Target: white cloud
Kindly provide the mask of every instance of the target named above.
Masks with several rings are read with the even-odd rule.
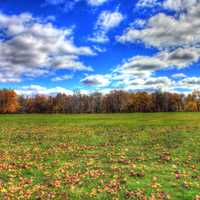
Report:
[[[187,77],[189,78],[185,78],[179,82],[182,84],[187,86],[190,85],[188,86],[198,85],[200,88],[200,77]]]
[[[122,43],[130,42],[131,43],[143,42],[147,47],[155,47],[159,51],[156,55],[150,56],[136,56],[128,60],[118,67],[115,71],[120,75],[126,74],[130,78],[126,78],[124,82],[127,86],[135,89],[139,88],[141,89],[150,90],[150,86],[152,89],[154,84],[157,87],[159,81],[161,86],[170,91],[175,91],[187,89],[191,91],[193,89],[198,87],[199,82],[199,78],[195,77],[191,78],[187,78],[187,76],[181,73],[172,75],[171,77],[180,80],[173,81],[166,77],[152,77],[156,71],[159,71],[163,69],[176,68],[181,69],[192,65],[200,60],[200,36],[199,38],[200,30],[200,16],[199,12],[200,8],[200,0],[165,0],[162,8],[174,10],[175,12],[174,16],[163,13],[159,13],[151,17],[146,21],[138,21],[139,19],[132,23],[122,36],[116,38]],[[151,7],[149,4],[151,1],[144,0],[140,0],[136,6]],[[159,1],[153,1],[153,7]],[[134,82],[135,86],[129,85]],[[123,80],[121,80],[122,84]]]
[[[101,53],[106,52],[106,48],[104,48],[94,45],[93,48],[94,50]]]
[[[153,56],[135,56],[123,62],[123,63],[113,70],[111,78],[112,83],[111,84],[128,90],[141,91],[139,90],[146,91],[154,91],[158,89],[162,89],[166,91],[175,91],[176,81],[171,79],[167,77],[154,77],[156,71],[165,70],[171,68],[176,68],[181,69],[189,66],[198,61],[200,57],[200,52],[198,48],[179,48],[173,51],[162,51]],[[180,73],[173,76],[173,78],[178,79],[185,78],[185,75]],[[181,88],[181,85],[178,87]]]
[[[156,71],[174,67],[179,69],[187,67],[198,61],[200,57],[200,49],[196,48],[189,48],[187,49],[179,48],[175,50],[170,52],[171,51],[162,51],[159,53],[153,56],[136,56],[131,58],[126,61],[116,69],[115,68],[115,72],[122,74],[126,74],[132,77],[149,77]]]
[[[0,29],[2,33],[0,43],[0,72],[1,76],[4,76],[4,80],[8,80],[9,82],[13,82],[15,80],[19,81],[22,76],[40,76],[46,74],[50,71],[60,69],[83,70],[92,70],[91,67],[86,66],[79,60],[79,56],[84,55],[90,56],[95,54],[89,47],[77,47],[74,43],[72,37],[72,30],[65,28],[56,28],[52,23],[48,22],[44,22],[40,19],[34,18],[31,14],[23,13],[19,15],[14,15],[10,16],[0,13]]]
[[[158,58],[165,62],[170,68],[170,66],[174,67],[181,68],[187,67],[198,61],[200,58],[200,49],[198,48],[194,48],[190,47],[192,48],[178,48],[175,50],[170,52],[170,51],[159,52],[161,53],[158,56]]]
[[[198,5],[196,4],[200,3],[200,1],[198,0],[165,0],[163,4],[164,8],[171,9],[171,10],[180,11],[187,10],[192,7]]]
[[[181,73],[175,73],[177,74],[173,74],[172,77],[172,78],[179,79],[186,78],[187,76],[185,74]]]
[[[140,7],[144,8],[145,7],[149,7],[147,8],[152,7],[159,6],[160,4],[161,3],[157,0],[139,0],[136,5],[136,7]]]
[[[68,95],[73,95],[74,93],[74,91],[63,87],[58,86],[56,87],[49,88],[39,85],[30,85],[26,86],[23,86],[15,90],[18,95],[29,96],[41,95],[50,96],[54,96],[60,93]],[[89,95],[94,92],[90,90],[79,89],[81,90],[79,90],[81,94]],[[103,89],[102,91],[106,90],[107,89]]]
[[[168,77],[151,77],[146,80],[145,81],[144,85],[156,86],[159,87],[159,86],[162,87],[171,86],[172,84],[171,78],[170,80]]]
[[[115,86],[112,89],[117,88],[116,89],[120,88],[127,91],[138,92],[144,91],[149,92],[154,92],[158,90],[165,92],[189,93],[196,89],[200,89],[200,77],[187,77],[186,79],[186,75],[180,73],[175,77],[176,76],[172,77],[180,80],[173,80],[166,76],[151,76],[153,75],[147,76],[133,76],[130,74],[113,74],[112,78],[111,79],[111,85]],[[114,85],[113,84],[113,81],[118,81]]]
[[[160,77],[153,77],[141,78],[137,78],[131,81],[127,84],[124,87],[124,89],[128,91],[132,91],[136,92],[137,91],[141,91],[154,92],[158,90],[167,91],[171,91],[174,85],[175,85],[175,81],[173,81],[167,77],[166,76],[162,76]]]
[[[112,29],[118,26],[123,21],[124,17],[120,12],[116,10],[116,11],[113,12],[109,11],[103,11],[99,16],[96,25],[95,30],[96,28],[96,30],[90,38],[89,36],[89,40],[94,42],[103,43],[108,42],[109,40],[107,33]]]
[[[118,72],[124,74],[130,74],[131,76],[138,77],[147,77],[149,76],[155,71],[166,68],[167,66],[167,64],[156,57],[142,56],[137,56],[132,58],[131,58],[128,60],[118,68]]]
[[[73,77],[73,75],[67,75],[69,74],[66,75],[58,76],[51,79],[53,82],[61,81],[68,80],[72,79]]]
[[[100,75],[96,74],[98,75],[94,75],[86,76],[83,80],[82,78],[81,83],[87,86],[105,87],[109,85],[110,83],[110,76],[108,75]]]
[[[200,4],[197,5],[192,7],[186,13],[183,13],[177,17],[173,16],[165,15],[167,14],[161,13],[157,14],[149,19],[146,25],[143,29],[128,28],[123,35],[117,38],[121,43],[130,42],[132,43],[137,42],[144,42],[147,46],[151,46],[156,47],[160,49],[167,48],[172,48],[194,46],[200,44],[200,36],[199,38],[200,30],[200,17],[199,12],[200,8]]]
[[[198,89],[199,91],[200,87],[200,77],[189,77],[185,78],[177,82],[176,87],[177,87],[188,90],[192,91],[193,90]]]
[[[182,11],[190,9],[192,7],[197,5],[200,1],[198,0],[164,0],[163,2],[159,0],[138,0],[137,5],[136,3],[136,8],[148,8],[163,7],[163,8],[172,10],[177,11]]]
[[[52,96],[57,94],[58,93],[62,93],[71,95],[72,94],[74,93],[72,91],[65,88],[59,87],[49,88],[43,87],[39,85],[31,85],[29,86],[24,86],[19,89],[17,89],[15,90],[18,95],[30,96],[39,95],[45,95],[49,96],[52,95]]]
[[[138,28],[143,28],[145,26],[146,22],[145,20],[141,19],[136,19],[131,25],[131,27]]]
[[[92,6],[99,6],[103,4],[109,0],[87,0],[88,4]]]
[[[17,83],[21,82],[21,79],[16,77],[17,78],[14,77],[12,71],[10,74],[9,72],[6,74],[1,74],[0,72],[0,82],[3,83],[9,83],[7,82],[12,83]]]
[[[142,91],[153,92],[159,90],[163,91],[164,92],[170,92],[183,93],[185,94],[190,93],[195,90],[199,90],[200,88],[200,77],[190,77],[184,78],[178,81],[173,80],[168,77],[164,76],[160,76],[162,77],[153,77],[141,78],[137,78],[133,80],[128,82],[124,87],[125,90],[132,91]]]
[[[109,39],[106,32],[104,30],[100,30],[96,32],[94,32],[92,36],[88,38],[88,40],[93,42],[100,43],[104,43],[109,42]]]
[[[102,29],[106,31],[108,31],[113,28],[117,27],[122,21],[124,18],[122,14],[118,11],[113,12],[109,11],[103,11],[100,15],[98,19],[97,24],[96,26],[101,28]]]

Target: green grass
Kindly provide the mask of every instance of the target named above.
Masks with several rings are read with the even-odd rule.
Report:
[[[85,200],[90,199],[136,199],[140,200],[151,199],[194,200],[199,198],[200,184],[200,113],[158,113],[152,114],[140,113],[138,114],[110,114],[88,115],[0,115],[0,199],[81,199]]]

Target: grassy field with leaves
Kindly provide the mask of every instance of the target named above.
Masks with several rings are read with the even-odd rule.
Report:
[[[111,199],[160,200],[170,199],[175,200],[200,200],[200,113],[155,113],[153,114],[141,113],[139,114],[110,114],[88,115],[0,115],[0,199],[40,199],[44,200],[53,199],[71,199],[80,200],[96,199],[107,200]]]

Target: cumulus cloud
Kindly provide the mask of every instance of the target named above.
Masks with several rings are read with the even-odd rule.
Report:
[[[157,54],[153,56],[136,56],[131,58],[126,61],[116,69],[114,70],[117,72],[121,74],[129,74],[130,76],[139,77],[148,77],[150,76],[156,71],[174,67],[177,68],[184,68],[189,66],[198,61],[200,57],[200,50],[197,48],[189,48],[187,49],[179,48],[171,52],[169,51],[162,51]]]
[[[100,15],[98,19],[97,24],[96,26],[99,27],[104,30],[107,31],[113,28],[114,28],[119,25],[122,21],[124,17],[123,16],[119,11],[112,12],[108,11],[103,11]]]
[[[163,68],[167,67],[166,63],[155,57],[143,56],[138,56],[131,58],[122,64],[117,70],[119,73],[126,74],[130,74],[130,76],[139,77],[147,77],[151,75],[153,71],[159,70]]]
[[[141,78],[137,78],[129,82],[124,88],[125,90],[137,92],[135,91],[142,91],[153,92],[158,90],[167,91],[171,91],[175,83],[175,82],[170,79],[169,78],[165,76],[160,76],[162,77],[153,77]]]
[[[154,57],[146,56],[136,56],[126,61],[121,65],[116,68],[113,72],[111,80],[116,83],[115,85],[122,88],[126,90],[137,91],[154,91],[162,88],[162,89],[167,91],[168,90],[172,87],[173,83],[173,81],[169,78],[165,76],[159,77],[154,77],[154,72],[160,70],[168,68],[168,64],[159,58],[159,55],[158,55]]]
[[[116,10],[116,11],[113,12],[109,11],[103,11],[99,16],[96,25],[94,34],[90,37],[89,38],[90,41],[101,43],[104,43],[109,41],[107,34],[110,30],[118,26],[123,21],[124,17],[120,12]]]
[[[125,61],[120,65],[114,69],[111,77],[112,83],[115,82],[115,86],[136,91],[154,91],[158,89],[162,89],[166,91],[175,91],[174,89],[176,85],[176,79],[182,79],[186,77],[184,74],[179,73],[172,76],[175,80],[171,80],[170,78],[166,77],[155,77],[155,72],[165,70],[171,68],[176,68],[181,69],[189,66],[196,62],[199,58],[200,54],[198,48],[179,48],[173,51],[162,51],[153,56],[135,56]],[[179,89],[183,86],[179,85]]]
[[[164,8],[165,8],[177,11],[181,11],[186,10],[192,7],[198,5],[196,4],[200,3],[200,1],[198,0],[166,0],[166,2],[165,0],[163,4]]]
[[[165,86],[170,86],[172,85],[172,81],[167,77],[151,77],[146,80],[145,81],[144,85],[157,86],[163,87],[161,86],[167,87]]]
[[[12,71],[10,74],[9,72],[6,74],[1,74],[0,72],[0,82],[3,83],[9,83],[7,82],[12,83],[17,83],[21,82],[21,79],[16,77],[14,77]]]
[[[24,86],[19,89],[17,89],[15,90],[18,95],[31,96],[38,95],[42,95],[53,96],[57,94],[58,93],[62,93],[70,95],[74,93],[72,91],[62,87],[58,87],[50,88],[43,87],[39,85],[31,85],[29,86]]]
[[[173,10],[175,14],[173,15],[169,15],[165,13],[159,13],[151,17],[145,22],[141,21],[141,26],[134,23],[119,37],[116,39],[122,43],[133,43],[142,42],[148,47],[154,47],[159,51],[155,55],[149,56],[135,56],[126,61],[115,70],[120,74],[126,74],[130,76],[128,83],[130,83],[130,80],[135,77],[134,83],[139,82],[138,87],[143,86],[147,87],[148,83],[153,83],[152,78],[155,72],[163,69],[176,68],[180,69],[191,66],[200,60],[200,36],[199,38],[200,30],[200,16],[199,12],[200,8],[200,0],[167,0],[162,3],[163,8]],[[162,79],[168,87],[171,91],[177,86],[181,89],[187,88],[191,90],[197,87],[198,79],[193,77],[193,79],[187,78],[183,73],[171,75],[173,79],[182,79],[176,82]],[[138,2],[143,6],[148,6],[148,1],[142,0]],[[158,77],[156,81],[161,81]],[[150,81],[144,81],[148,79]],[[158,85],[155,82],[154,85]],[[172,83],[170,87],[170,82]]]
[[[187,67],[198,61],[200,58],[200,49],[198,48],[179,48],[175,50],[170,52],[171,51],[165,51],[160,53],[157,57],[165,62],[169,67],[171,66],[179,68],[182,68]]]
[[[117,38],[121,43],[130,42],[132,43],[137,42],[144,42],[146,45],[155,47],[160,49],[167,48],[172,48],[194,46],[200,44],[200,39],[199,35],[200,31],[200,16],[199,12],[200,8],[200,3],[188,9],[186,14],[184,13],[177,17],[173,16],[165,15],[167,14],[161,13],[157,14],[149,19],[146,25],[143,29],[128,28],[123,35]]]
[[[200,77],[187,77],[185,78],[181,77],[181,80],[178,81],[172,80],[168,77],[164,76],[162,77],[149,77],[142,79],[138,78],[134,80],[129,82],[129,84],[126,84],[125,89],[131,91],[145,91],[152,92],[158,90],[160,90],[168,92],[176,92],[180,93],[191,92],[196,89],[199,90],[200,88]]]
[[[180,85],[187,86],[198,86],[199,88],[200,84],[200,77],[187,77],[189,78],[185,78],[179,82]]]
[[[88,86],[104,87],[108,86],[110,83],[110,76],[108,75],[100,75],[96,74],[98,75],[91,75],[87,76],[83,79],[81,81],[82,84]]]
[[[137,8],[154,8],[160,6],[158,7],[163,7],[163,8],[172,10],[177,11],[183,11],[188,9],[193,6],[197,5],[200,1],[198,0],[166,0],[162,1],[158,0],[138,0],[138,1],[136,5]]]
[[[200,88],[200,77],[188,77],[184,78],[176,82],[176,84],[174,88],[177,89],[178,87],[179,91],[181,88],[182,92],[184,90],[190,92],[197,89],[198,91]]]
[[[0,37],[0,73],[2,77],[4,74],[4,80],[8,80],[9,82],[13,82],[15,80],[19,81],[22,76],[40,76],[46,74],[50,71],[59,69],[82,70],[92,70],[90,66],[86,66],[79,60],[79,56],[84,55],[90,56],[95,54],[90,47],[78,47],[74,44],[72,34],[72,30],[65,28],[59,28],[55,27],[52,23],[48,22],[43,22],[41,19],[35,18],[30,14],[26,13],[23,13],[19,15],[11,15],[11,16],[0,13],[0,30],[2,33]]]

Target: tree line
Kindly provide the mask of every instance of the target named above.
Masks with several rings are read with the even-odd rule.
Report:
[[[37,95],[29,97],[21,96],[17,95],[14,90],[2,89],[4,90],[0,90],[0,113],[118,113],[122,112],[126,113],[137,112],[181,112],[183,111],[196,112],[200,111],[200,91],[195,91],[190,94],[186,95],[176,93],[164,92],[159,91],[152,93],[142,92],[138,92],[134,93],[130,92],[114,90],[109,93],[104,95],[98,92],[88,95],[82,94],[78,91],[75,91],[73,95],[62,94],[60,93],[54,96]]]

